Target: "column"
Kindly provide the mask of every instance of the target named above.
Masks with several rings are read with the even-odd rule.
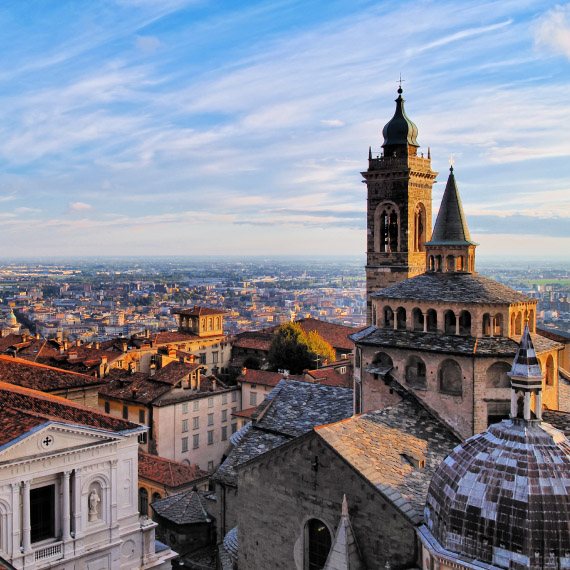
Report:
[[[62,475],[62,538],[65,543],[71,539],[70,530],[70,519],[71,515],[70,510],[70,481],[71,471],[64,471]]]
[[[524,419],[528,421],[529,420],[531,419],[531,411],[530,407],[531,401],[531,393],[529,392],[525,392],[524,395]]]
[[[427,312],[423,312],[423,333],[428,332],[428,316],[427,318],[428,313]]]
[[[81,493],[81,469],[77,467],[74,471],[73,484],[73,526],[74,538],[77,539],[81,534],[81,516],[82,512]]]
[[[495,326],[495,318],[494,316],[490,316],[490,337],[492,337],[494,336]]]
[[[455,334],[458,335],[460,334],[460,323],[459,314],[457,313],[455,313],[456,323],[456,327]]]
[[[539,390],[536,392],[535,399],[535,413],[536,417],[538,420],[542,420],[542,392],[543,391]]]
[[[397,314],[397,310],[394,314],[393,329],[396,330],[398,329],[398,323]]]
[[[111,471],[110,498],[111,505],[110,514],[110,521],[112,532],[118,539],[118,478],[117,474],[118,468],[118,461],[113,459],[110,463]],[[103,520],[105,517],[104,513],[102,513]],[[104,488],[101,492],[105,493]],[[110,497],[108,493],[106,497]],[[103,503],[100,504],[103,508]]]
[[[11,553],[14,558],[20,553],[21,540],[20,521],[20,500],[21,482],[11,483],[12,497],[12,546]]]
[[[22,546],[24,554],[31,552],[31,528],[30,505],[30,492],[31,480],[23,481],[22,508],[23,521],[22,528],[23,535],[22,538]]]
[[[515,390],[511,388],[511,418],[516,418],[518,409],[517,402],[517,394]]]

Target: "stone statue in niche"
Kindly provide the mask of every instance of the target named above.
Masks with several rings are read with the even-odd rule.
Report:
[[[89,522],[95,521],[99,519],[99,504],[101,501],[100,497],[96,489],[94,487],[89,494],[88,499],[88,505],[89,509],[88,514]]]

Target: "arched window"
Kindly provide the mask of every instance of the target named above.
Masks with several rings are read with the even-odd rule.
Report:
[[[445,334],[455,335],[456,331],[456,318],[455,313],[451,310],[447,310],[444,314],[444,330]]]
[[[413,250],[417,252],[425,250],[424,243],[425,245],[425,209],[424,204],[420,203],[415,207],[414,220],[414,231]]]
[[[321,521],[317,519],[310,519],[305,526],[305,570],[322,570],[326,562],[332,543],[331,535],[326,525]]]
[[[382,203],[376,208],[374,219],[374,247],[375,251],[387,253],[395,252],[399,250],[399,213],[395,205],[391,203]]]
[[[442,270],[442,257],[441,255],[437,255],[435,259],[436,259],[436,263],[435,264],[436,268],[435,270],[439,272],[443,271]]]
[[[447,258],[447,265],[446,270],[449,272],[454,272],[455,270],[455,257],[452,255],[448,255]]]
[[[373,361],[373,365],[374,365],[380,368],[393,368],[393,361],[391,357],[387,353],[383,352],[379,352],[375,354]]]
[[[489,313],[485,313],[483,316],[482,323],[483,336],[491,336],[492,331],[491,328],[491,318]]]
[[[414,308],[412,312],[412,327],[414,331],[420,331],[420,332],[424,330],[424,316],[422,312],[419,308]]]
[[[411,356],[406,366],[406,382],[411,386],[424,389],[427,387],[426,368],[424,361],[420,358],[416,356]]]
[[[469,311],[464,310],[460,312],[459,321],[459,335],[471,335],[471,315]]]
[[[460,365],[454,360],[450,359],[446,359],[441,364],[438,371],[439,390],[443,393],[453,395],[462,395],[462,373]]]
[[[148,491],[144,488],[139,488],[139,511],[140,515],[147,516],[148,516]]]
[[[503,327],[503,316],[500,312],[495,315],[495,325],[494,336],[503,336],[504,332]]]
[[[437,313],[434,309],[429,309],[427,312],[427,331],[430,332],[437,332]]]
[[[545,377],[545,381],[547,386],[554,386],[554,361],[552,355],[549,355],[546,360]]]
[[[535,313],[533,309],[530,309],[528,313],[528,320],[529,332],[535,332]]]
[[[389,328],[393,329],[394,327],[394,314],[392,309],[388,306],[386,306],[383,310],[383,316],[384,314],[383,323],[384,328]]]
[[[154,503],[156,501],[161,499],[162,498],[160,494],[161,493],[155,492],[152,496],[152,503]]]
[[[522,311],[521,311],[517,313],[515,323],[515,334],[517,335],[521,335],[522,333]]]
[[[220,329],[221,326],[220,321],[220,317],[216,317],[216,329]]]
[[[502,362],[495,362],[486,370],[486,388],[510,388],[511,384],[508,374],[511,368],[509,364]]]
[[[407,320],[406,309],[402,307],[399,307],[396,312],[397,328],[399,330],[406,330],[406,322]]]
[[[516,314],[514,313],[512,313],[510,319],[510,335],[512,336],[516,334],[515,332],[516,328]]]
[[[434,256],[432,255],[430,255],[428,259],[428,269],[431,273],[432,272],[435,270],[435,263]]]

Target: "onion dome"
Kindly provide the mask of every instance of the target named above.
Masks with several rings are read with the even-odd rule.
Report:
[[[451,245],[455,246],[476,245],[471,239],[461,200],[454,175],[453,167],[451,167],[445,190],[444,192],[431,239],[426,245]]]
[[[417,126],[412,122],[406,114],[404,107],[404,100],[402,97],[402,89],[400,85],[398,89],[398,98],[395,100],[396,104],[396,110],[394,115],[390,121],[384,126],[383,131],[384,142],[383,143],[383,148],[402,145],[407,146],[420,147],[416,140],[418,133]]]

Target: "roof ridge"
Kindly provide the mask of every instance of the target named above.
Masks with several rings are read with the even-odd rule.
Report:
[[[80,376],[86,378],[92,378],[92,375],[85,374],[78,372],[64,369],[33,361],[18,357],[14,357],[3,354],[0,354],[0,361],[10,362],[27,366],[42,368],[60,373]]]

